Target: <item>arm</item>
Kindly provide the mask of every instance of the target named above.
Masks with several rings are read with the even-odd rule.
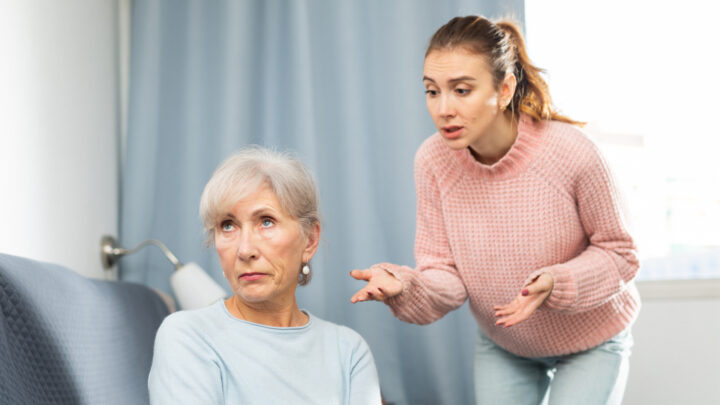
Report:
[[[466,289],[457,271],[447,236],[442,212],[441,195],[436,181],[427,164],[416,156],[415,167],[415,177],[417,192],[417,222],[415,250],[417,269],[385,263],[374,266],[367,270],[350,272],[353,277],[368,281],[368,285],[353,296],[352,303],[370,299],[381,300],[390,306],[392,313],[403,321],[419,324],[428,324],[440,318],[450,311],[459,307],[467,298]]]
[[[568,313],[574,313],[587,311],[603,304],[624,290],[627,284],[633,280],[639,268],[635,245],[624,222],[620,196],[611,173],[606,163],[594,145],[583,160],[586,164],[579,170],[574,182],[578,213],[589,242],[587,248],[577,256],[569,261],[537,270],[528,279],[526,285],[543,273],[549,273],[555,282],[552,291],[545,301],[546,306],[551,309]]]
[[[366,342],[358,336],[359,341],[352,354],[350,380],[349,405],[357,405],[382,404],[380,389],[376,367],[372,354]]]
[[[155,342],[153,360],[148,383],[151,404],[218,404],[223,403],[222,378],[212,350],[205,344],[201,344],[193,332],[177,322],[177,318],[171,316],[165,320],[158,331]]]

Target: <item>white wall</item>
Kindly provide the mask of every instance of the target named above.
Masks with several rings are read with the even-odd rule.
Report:
[[[630,373],[624,401],[624,405],[665,405],[688,404],[699,405],[720,403],[720,280],[695,280],[657,283],[649,282],[638,284],[644,304],[633,330],[635,344],[630,364]]]
[[[119,122],[117,1],[77,0],[0,0],[0,252],[62,264],[86,276],[103,277],[99,256],[99,243],[102,233],[117,234],[118,212],[118,156]]]

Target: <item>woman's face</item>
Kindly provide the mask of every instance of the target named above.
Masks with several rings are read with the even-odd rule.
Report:
[[[493,77],[484,57],[461,48],[445,50],[433,50],[425,59],[423,74],[423,81],[426,88],[426,101],[429,112],[439,132],[452,149],[461,149],[472,145],[476,151],[483,150],[482,145],[493,141],[486,138],[492,135],[494,128],[503,115],[500,106],[509,99],[503,98],[493,82]]]
[[[303,235],[299,222],[284,211],[274,193],[266,186],[262,186],[238,202],[222,217],[215,230],[215,244],[224,273],[235,295],[246,303],[263,304],[286,304],[294,301],[294,295],[301,266],[310,260],[315,252],[319,238],[319,224],[307,238]]]

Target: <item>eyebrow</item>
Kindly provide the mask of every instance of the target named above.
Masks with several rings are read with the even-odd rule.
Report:
[[[448,83],[454,83],[464,81],[473,81],[477,80],[473,77],[469,76],[465,75],[467,76],[462,76],[457,78],[453,78],[449,80],[448,79]],[[423,76],[423,81],[429,81],[433,83],[437,83],[433,79],[426,76]]]
[[[252,216],[259,217],[259,216],[270,215],[279,215],[278,211],[274,208],[270,206],[262,206],[255,209],[251,212]]]
[[[270,206],[261,206],[251,211],[251,217],[257,217],[267,215],[279,215],[276,209]],[[229,212],[222,216],[223,219],[230,218],[228,219],[238,220],[233,213]]]

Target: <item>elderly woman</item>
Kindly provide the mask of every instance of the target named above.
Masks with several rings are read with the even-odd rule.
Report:
[[[298,161],[285,155],[262,148],[254,147],[239,151],[220,166],[206,185],[200,203],[200,212],[209,240],[216,248],[222,268],[233,294],[230,298],[203,309],[177,312],[167,317],[158,331],[149,382],[151,402],[155,404],[381,404],[376,366],[368,346],[361,336],[352,330],[320,319],[298,308],[295,293],[296,287],[307,283],[311,276],[309,263],[317,249],[321,231],[314,183],[308,170]]]

